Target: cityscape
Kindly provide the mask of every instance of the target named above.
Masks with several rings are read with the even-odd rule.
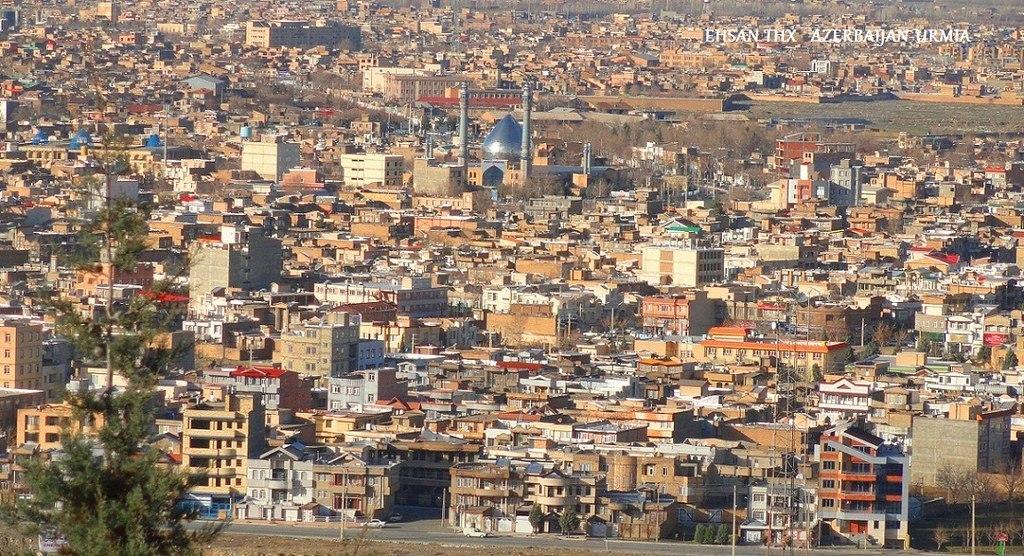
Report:
[[[0,0],[0,555],[350,555],[555,556],[579,553],[706,555],[1008,554],[1024,546],[1024,2],[954,0],[599,0],[585,4],[562,0]]]

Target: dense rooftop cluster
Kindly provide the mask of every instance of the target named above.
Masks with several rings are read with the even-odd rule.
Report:
[[[386,519],[401,507],[443,507],[449,526],[506,533],[559,532],[571,522],[589,535],[641,540],[693,537],[713,515],[737,515],[739,542],[753,544],[861,543],[903,548],[923,503],[938,493],[956,502],[949,483],[955,474],[1019,475],[1024,335],[1024,157],[1019,110],[984,133],[919,131],[876,118],[758,118],[756,108],[781,103],[879,108],[942,106],[955,122],[960,109],[1022,107],[1024,46],[1020,28],[984,22],[928,24],[966,30],[971,40],[892,45],[708,42],[706,30],[734,28],[871,28],[881,23],[853,8],[837,16],[786,15],[768,20],[659,10],[578,17],[540,8],[521,11],[340,2],[37,3],[0,8],[0,490],[27,495],[21,458],[59,456],[65,434],[92,432],[62,399],[65,393],[106,389],[106,372],[59,333],[36,292],[49,290],[87,316],[143,298],[179,309],[166,343],[184,348],[155,396],[159,410],[150,441],[164,465],[182,467],[200,479],[183,503],[207,518],[265,520]],[[145,248],[130,271],[75,264],[81,229],[112,199],[150,209]]]

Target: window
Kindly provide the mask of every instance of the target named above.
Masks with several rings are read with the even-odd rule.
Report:
[[[822,469],[829,470],[835,470],[836,468],[836,462],[832,461],[823,461],[822,464]]]

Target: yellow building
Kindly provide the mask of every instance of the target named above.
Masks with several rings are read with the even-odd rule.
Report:
[[[724,279],[724,251],[719,248],[707,248],[683,245],[654,245],[643,248],[641,256],[641,269],[637,277],[653,285],[668,285],[688,287],[695,287],[706,284],[720,282]]]
[[[42,326],[20,321],[9,320],[0,325],[0,387],[22,389],[46,389],[42,366]]]
[[[386,188],[399,188],[403,186],[404,164],[403,156],[375,153],[357,153],[339,155],[339,165],[342,171],[343,182],[346,187],[359,188],[377,184]]]
[[[65,431],[76,433],[83,430],[83,425],[74,415],[74,410],[68,403],[48,404],[30,408],[25,408],[17,410],[16,441],[17,445],[21,446],[29,442],[38,444],[40,451],[44,452],[60,448]],[[98,430],[104,424],[101,414],[96,414],[86,428],[86,432]]]
[[[697,361],[724,364],[737,364],[757,362],[764,358],[774,358],[811,376],[815,369],[822,373],[836,372],[840,370],[845,362],[849,346],[845,342],[811,341],[784,339],[783,340],[750,338],[748,329],[741,327],[714,327],[709,331],[708,338],[700,342],[694,350],[694,357]]]
[[[282,137],[270,136],[265,136],[259,141],[247,141],[243,143],[240,167],[241,171],[253,171],[265,180],[279,181],[285,172],[300,165],[301,159],[298,144],[285,141]]]
[[[182,449],[182,466],[198,478],[198,484],[192,488],[191,495],[215,505],[226,502],[246,494],[247,459],[258,457],[265,447],[265,423],[264,408],[259,394],[229,394],[221,401],[214,402],[204,401],[183,410]]]

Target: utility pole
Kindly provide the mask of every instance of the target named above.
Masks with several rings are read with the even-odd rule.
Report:
[[[341,507],[340,535],[339,540],[343,542],[345,541],[345,514],[347,503],[347,493],[348,473],[347,470],[343,472],[343,495]]]
[[[737,487],[734,483],[733,488],[732,520],[731,550],[731,556],[736,556],[737,536],[737,529],[736,531],[737,523]]]
[[[976,552],[976,493],[972,493],[971,498],[971,540],[970,538],[971,546],[971,555],[974,556]]]
[[[447,496],[447,490],[445,487],[442,491],[441,508],[441,524],[442,528],[446,527],[446,512],[447,506],[446,502]]]
[[[112,164],[106,164],[104,169],[105,189],[104,198],[105,220],[105,247],[107,290],[105,309],[107,320],[105,334],[106,395],[108,399],[113,397],[114,390],[113,383],[112,345],[113,327],[114,268],[113,261],[112,237],[111,206],[112,185],[113,179],[112,173],[113,169]]]

